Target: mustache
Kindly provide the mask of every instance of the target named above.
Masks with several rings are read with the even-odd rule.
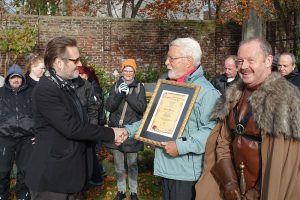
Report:
[[[239,73],[244,74],[246,74],[250,72],[251,74],[252,70],[248,68],[244,68],[246,69],[239,69]]]

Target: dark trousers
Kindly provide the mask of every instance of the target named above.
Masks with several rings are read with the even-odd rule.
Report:
[[[30,191],[31,195],[31,200],[83,200],[83,197],[78,194],[68,194],[64,193],[46,192],[38,192]]]
[[[17,167],[16,186],[16,195],[17,199],[30,200],[30,195],[29,190],[25,184],[25,173],[27,162],[32,151],[31,137],[14,138],[6,137],[0,137],[0,200],[7,200],[9,195],[10,179],[10,174],[13,167],[13,163],[15,162]]]
[[[166,200],[194,200],[195,198],[195,187],[196,181],[185,181],[175,180],[163,178],[162,179],[163,199]]]
[[[91,180],[93,183],[102,183],[103,181],[103,167],[100,161],[99,161],[97,152],[99,149],[100,148],[101,150],[101,145],[100,147],[95,144],[93,144],[93,171],[92,175]]]

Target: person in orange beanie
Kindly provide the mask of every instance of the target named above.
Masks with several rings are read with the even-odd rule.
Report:
[[[132,68],[134,71],[135,73],[136,71],[137,66],[135,60],[133,59],[127,59],[122,63],[121,67],[121,71],[123,71],[124,68],[128,66]]]
[[[110,112],[109,123],[108,122],[109,127],[123,127],[128,124],[141,120],[142,117],[147,105],[144,84],[139,83],[135,76],[137,66],[134,59],[126,59],[121,65],[121,76],[118,80],[112,87],[105,105],[106,110]],[[118,192],[113,200],[121,200],[126,198],[126,175],[125,162],[127,162],[128,170],[128,182],[130,193],[130,200],[138,200],[137,192],[138,182],[137,184],[138,168],[137,158],[138,152],[143,150],[144,146],[143,142],[138,141],[133,138],[129,138],[122,145],[118,146],[107,143],[106,147],[111,148],[114,156],[114,164],[116,172]]]

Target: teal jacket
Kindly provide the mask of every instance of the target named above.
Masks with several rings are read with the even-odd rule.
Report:
[[[203,158],[207,139],[215,125],[217,123],[209,118],[216,102],[220,95],[219,93],[204,76],[201,65],[196,71],[185,79],[186,83],[200,86],[201,88],[188,122],[181,138],[176,139],[176,144],[179,155],[177,157],[173,157],[165,153],[164,149],[158,147],[155,149],[154,168],[154,175],[174,180],[195,181],[199,178],[202,172]],[[129,125],[125,127],[128,132],[130,137],[133,137],[139,126],[139,122]]]

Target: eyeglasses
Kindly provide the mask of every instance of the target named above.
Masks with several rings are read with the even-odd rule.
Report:
[[[134,73],[134,71],[123,70],[122,72],[125,73]]]
[[[79,63],[81,58],[79,56],[77,59],[63,58],[62,59],[68,60],[74,63],[75,65]]]
[[[188,58],[186,57],[175,57],[167,56],[166,59],[167,60],[171,61],[169,62],[174,62],[175,60],[183,58]]]

